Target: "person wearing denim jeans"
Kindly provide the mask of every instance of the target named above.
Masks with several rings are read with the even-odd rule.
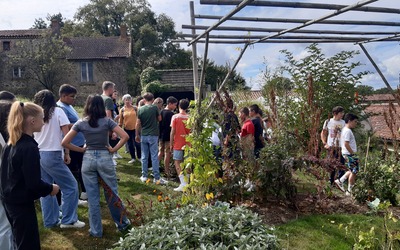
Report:
[[[34,102],[42,107],[44,111],[44,120],[45,124],[40,132],[34,132],[34,138],[38,144],[40,156],[41,172],[42,179],[49,183],[57,183],[61,189],[61,207],[62,209],[61,228],[81,228],[85,226],[85,223],[78,220],[77,210],[78,208],[78,187],[77,182],[66,164],[69,164],[71,160],[69,154],[69,150],[66,148],[64,155],[61,143],[63,136],[69,131],[68,126],[70,123],[66,115],[62,109],[56,106],[54,94],[48,90],[42,90],[34,95]],[[59,225],[59,213],[60,209],[56,197],[50,196],[40,198],[42,210],[43,223],[45,227],[53,227]]]
[[[83,181],[87,191],[89,207],[89,223],[90,225],[89,234],[95,237],[102,237],[103,231],[101,220],[100,193],[99,189],[101,184],[102,185],[109,210],[118,229],[123,232],[130,227],[130,222],[124,213],[125,209],[120,198],[119,199],[118,192],[116,170],[113,164],[112,155],[126,143],[129,138],[128,134],[121,128],[117,125],[115,121],[107,117],[104,104],[102,97],[98,95],[94,96],[90,95],[87,99],[84,109],[85,117],[77,121],[62,141],[62,145],[70,150],[84,153],[82,168],[82,173]],[[81,131],[86,139],[86,145],[83,149],[71,143],[73,138]],[[120,138],[119,142],[112,148],[109,143],[109,131],[116,133]]]
[[[62,195],[61,198],[62,202],[61,203],[62,213],[61,224],[70,225],[78,221],[77,209],[78,199],[78,186],[76,180],[67,166],[63,162],[62,151],[40,151],[41,176],[44,182],[51,183],[57,183],[60,187]],[[59,225],[59,214],[60,208],[55,196],[47,196],[40,198],[42,209],[43,223],[45,227],[50,228]]]
[[[104,189],[105,200],[106,200],[112,217],[119,231],[124,231],[130,224],[128,218],[122,212],[124,208],[120,198],[119,199],[117,182],[116,171],[112,164],[112,156],[108,150],[87,150],[84,155],[82,169],[83,180],[88,194],[89,214],[90,234],[95,237],[102,237],[103,232],[101,218],[100,196],[99,183],[98,179],[101,178],[110,189]]]
[[[154,97],[152,93],[145,93],[143,96],[145,101],[145,105],[140,107],[138,111],[138,117],[136,125],[136,134],[135,141],[141,143],[142,169],[142,175],[139,179],[143,182],[147,182],[148,174],[149,151],[153,170],[154,178],[154,182],[157,184],[165,184],[168,182],[160,177],[159,165],[158,156],[158,141],[159,131],[158,122],[161,121],[161,116],[158,107],[152,104],[154,100]]]

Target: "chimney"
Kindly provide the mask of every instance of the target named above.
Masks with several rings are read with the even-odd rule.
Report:
[[[58,37],[60,36],[60,24],[58,19],[52,19],[51,22],[51,31],[52,35],[54,35]]]
[[[127,26],[125,24],[121,24],[120,27],[120,40],[127,40]]]

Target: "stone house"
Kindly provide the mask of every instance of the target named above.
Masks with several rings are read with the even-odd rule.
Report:
[[[127,93],[127,88],[128,63],[131,56],[131,41],[130,37],[126,35],[126,27],[121,27],[121,37],[87,37],[63,38],[64,43],[71,48],[71,52],[65,59],[69,61],[72,65],[70,72],[64,77],[63,83],[67,83],[75,86],[78,90],[78,103],[83,103],[88,94],[98,93],[102,93],[101,86],[103,81],[108,80],[115,82],[118,90],[122,93]],[[8,90],[17,94],[24,94],[29,97],[42,88],[28,79],[24,78],[24,70],[23,65],[15,65],[10,67],[7,63],[7,56],[10,51],[18,49],[17,42],[29,39],[41,39],[44,32],[51,32],[59,35],[60,29],[57,22],[53,22],[51,30],[39,30],[35,29],[23,30],[0,30],[0,90]]]

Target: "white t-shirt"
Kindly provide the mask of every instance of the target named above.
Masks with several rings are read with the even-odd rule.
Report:
[[[324,126],[323,124],[323,129],[328,131],[327,143],[329,147],[334,146],[341,146],[341,134],[342,130],[345,126],[345,121],[343,120],[336,120],[333,118],[332,117],[329,121],[325,121]]]
[[[64,111],[60,107],[56,107],[53,114],[51,118],[42,128],[41,132],[34,132],[34,138],[38,144],[39,151],[61,151],[62,149],[61,142],[63,138],[63,134],[60,126],[69,125],[70,123]]]
[[[353,153],[356,153],[357,151],[357,147],[355,138],[353,133],[352,130],[346,127],[344,127],[341,134],[341,140],[342,144],[341,145],[342,149],[342,153],[343,155],[347,154],[347,155],[351,154],[346,148],[344,144],[345,144],[346,141],[348,141],[351,149],[352,149]]]

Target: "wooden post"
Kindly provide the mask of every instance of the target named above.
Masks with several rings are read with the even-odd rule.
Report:
[[[198,70],[197,51],[197,43],[192,43],[192,62],[193,74],[194,94],[195,99],[196,101],[199,97],[199,92],[196,91],[199,89],[199,82]],[[191,21],[191,25],[195,25],[194,8],[194,2],[192,1],[190,1],[190,9]],[[196,32],[195,28],[192,28],[192,33],[194,39],[196,36]]]

